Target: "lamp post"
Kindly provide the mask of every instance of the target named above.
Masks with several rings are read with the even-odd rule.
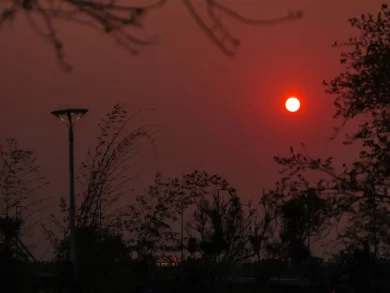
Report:
[[[218,188],[216,192],[217,198],[217,207],[218,219],[222,220],[221,211],[221,200],[220,191],[224,191],[226,189],[220,188],[219,189]],[[217,257],[217,262],[219,263],[221,258],[220,254],[218,254]]]
[[[184,200],[182,195],[181,202],[181,260],[183,263],[184,259]]]
[[[75,123],[83,117],[88,111],[87,109],[65,109],[61,110],[52,111],[51,114],[52,114],[62,121],[67,124],[69,132],[69,190],[69,216],[70,240],[69,253],[70,259],[73,265],[74,271],[77,272],[77,257],[76,253],[75,216],[75,199],[74,176],[74,149],[73,145],[74,139],[73,128]]]

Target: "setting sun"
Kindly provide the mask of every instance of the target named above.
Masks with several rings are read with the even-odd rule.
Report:
[[[290,97],[286,102],[285,105],[287,110],[291,112],[296,112],[300,107],[300,103],[298,99],[294,97]]]

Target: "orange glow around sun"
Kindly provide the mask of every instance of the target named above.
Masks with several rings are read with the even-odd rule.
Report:
[[[292,97],[288,98],[285,104],[286,109],[290,112],[295,112],[299,110],[300,106],[300,101],[295,97]]]

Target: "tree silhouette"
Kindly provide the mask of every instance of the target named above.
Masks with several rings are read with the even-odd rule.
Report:
[[[268,204],[268,214],[273,215],[273,219],[269,229],[268,240],[265,247],[268,253],[267,257],[283,259],[290,259],[294,261],[308,260],[311,255],[310,250],[312,244],[327,236],[334,221],[333,217],[335,214],[332,210],[332,206],[330,202],[326,197],[322,196],[304,180],[298,181],[294,181],[289,177],[285,177],[278,181],[274,188],[265,193],[266,200]]]
[[[72,67],[66,62],[63,42],[62,42],[57,30],[56,21],[66,21],[93,28],[108,34],[112,37],[114,41],[132,54],[139,53],[140,48],[151,45],[155,43],[155,37],[143,39],[137,35],[136,31],[143,28],[147,15],[167,4],[167,0],[153,0],[141,4],[137,1],[127,0],[98,1],[82,0],[52,0],[48,1],[38,0],[25,0],[21,1],[5,0],[6,8],[0,9],[0,26],[14,20],[17,14],[23,12],[34,31],[52,46],[56,53],[57,58],[63,70],[69,71]],[[286,16],[267,20],[250,19],[216,0],[205,0],[201,1],[184,0],[180,1],[187,9],[190,15],[198,25],[222,52],[228,55],[235,55],[235,49],[240,43],[238,39],[233,36],[223,21],[224,16],[240,22],[251,25],[265,25],[276,24],[302,18],[303,13],[299,11],[290,13]],[[199,12],[202,4],[206,7],[206,16]]]
[[[0,261],[1,279],[2,285],[6,287],[11,292],[22,292],[28,288],[25,263],[36,259],[30,250],[35,247],[31,245],[27,246],[23,243],[24,239],[30,237],[35,231],[35,224],[40,222],[43,217],[39,214],[45,208],[42,204],[47,200],[40,193],[44,187],[48,184],[45,178],[40,175],[40,169],[35,156],[31,150],[19,147],[15,139],[8,139],[5,145],[0,146]]]
[[[48,199],[42,197],[38,192],[48,184],[45,178],[40,175],[40,168],[37,163],[37,159],[31,150],[20,148],[15,139],[8,139],[5,147],[1,145],[0,152],[0,219],[1,259],[12,259],[27,260],[34,257],[23,243],[21,237],[22,235],[31,236],[36,223],[40,221],[41,217],[37,220],[35,217],[45,207],[41,205]]]
[[[161,173],[157,173],[154,184],[150,187],[146,195],[137,196],[135,204],[128,205],[123,218],[118,220],[123,222],[124,228],[129,234],[129,241],[134,250],[139,258],[144,258],[151,254],[154,254],[158,251],[175,250],[175,246],[177,242],[178,233],[172,229],[172,224],[178,221],[181,211],[182,187],[178,180],[174,178],[164,181]]]
[[[244,207],[234,188],[227,188],[227,198],[214,194],[210,200],[204,196],[200,198],[196,205],[196,209],[193,214],[193,219],[188,222],[188,231],[195,234],[199,239],[199,251],[204,259],[210,261],[215,262],[215,261],[228,263],[246,259],[250,257],[247,252],[249,250],[248,241],[250,235],[253,216],[256,210],[250,204]]]
[[[6,218],[0,218],[0,231],[2,240],[0,244],[1,249],[0,250],[0,261],[8,261],[14,259],[24,259],[26,255],[20,255],[21,251],[18,250],[18,244],[16,240],[19,236],[22,224],[22,221],[14,218],[4,217]]]
[[[294,261],[308,260],[311,255],[311,251],[312,237],[320,234],[321,230],[326,229],[327,219],[329,213],[329,209],[326,200],[319,197],[313,189],[309,189],[306,193],[300,194],[286,201],[280,208],[282,220],[282,228],[280,236],[282,245],[286,247],[286,253],[285,258],[289,258]]]
[[[260,262],[262,258],[267,258],[269,255],[269,249],[270,245],[274,244],[276,227],[276,220],[279,214],[278,210],[274,208],[273,203],[269,194],[263,193],[262,197],[261,197],[259,206],[256,210],[256,212],[253,216],[248,239],[250,247],[251,255],[256,256],[258,262]]]
[[[195,256],[194,255],[198,250],[198,243],[197,238],[193,237],[191,237],[188,239],[187,248],[188,252],[189,252],[191,257]]]
[[[334,103],[337,110],[334,116],[339,117],[344,119],[343,125],[350,119],[360,116],[363,118],[363,122],[360,126],[357,132],[349,136],[349,144],[354,140],[376,138],[376,134],[388,133],[388,120],[387,107],[389,102],[388,97],[389,71],[388,62],[390,59],[390,43],[387,37],[390,30],[390,11],[387,4],[383,4],[380,10],[376,16],[372,14],[362,14],[360,18],[355,17],[348,20],[350,25],[359,31],[360,35],[351,37],[347,42],[335,42],[334,46],[351,48],[351,50],[341,53],[340,63],[345,66],[345,70],[331,81],[323,81],[326,87],[326,91],[329,95],[334,96]]]
[[[184,211],[202,202],[202,198],[207,197],[209,191],[208,188],[217,187],[235,192],[234,189],[230,189],[227,181],[218,175],[211,175],[204,171],[197,170],[178,178],[169,178],[164,180],[161,173],[157,173],[154,184],[150,187],[147,194],[136,197],[136,203],[128,206],[123,219],[118,221],[124,220],[124,226],[129,235],[129,240],[132,246],[136,251],[138,256],[143,257],[161,251],[174,251],[181,250],[185,244],[180,242],[185,239],[172,228],[174,223],[180,220],[184,221],[181,216]],[[189,242],[192,255],[201,250],[205,243],[200,242],[189,234]],[[218,216],[213,214],[214,224],[218,226]],[[187,224],[187,230],[192,226]]]
[[[389,224],[389,197],[388,193],[389,181],[389,153],[390,149],[389,136],[389,115],[388,111],[389,101],[389,72],[387,59],[390,55],[390,44],[388,38],[390,23],[390,11],[385,3],[377,15],[364,14],[359,18],[353,18],[349,20],[350,24],[360,32],[359,36],[350,38],[348,42],[341,44],[347,46],[350,50],[341,54],[341,63],[345,65],[345,70],[334,79],[325,83],[328,94],[332,95],[337,109],[335,117],[344,119],[341,127],[336,128],[335,136],[349,119],[358,119],[362,122],[354,132],[346,134],[345,144],[355,144],[362,147],[362,151],[352,164],[342,164],[341,168],[334,166],[332,157],[325,159],[311,157],[304,146],[304,153],[300,154],[291,149],[291,155],[287,157],[275,157],[276,162],[283,166],[284,180],[293,184],[307,184],[305,177],[307,171],[316,171],[322,174],[322,178],[315,187],[319,193],[328,198],[335,216],[345,215],[348,220],[349,224],[343,231],[339,231],[340,239],[344,245],[358,245],[366,241],[373,247],[375,256],[388,254],[390,245]]]

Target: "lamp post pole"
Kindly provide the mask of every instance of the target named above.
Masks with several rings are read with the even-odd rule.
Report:
[[[78,263],[76,235],[76,226],[75,219],[76,215],[75,198],[74,173],[74,136],[73,127],[75,123],[85,115],[89,111],[86,109],[78,109],[74,108],[72,109],[67,109],[52,111],[51,114],[52,114],[62,121],[67,124],[68,128],[69,154],[69,229],[70,233],[69,238],[69,258],[73,265],[74,275],[76,275],[78,271]]]
[[[182,195],[181,204],[181,260],[183,263],[184,259],[184,206],[183,197]]]
[[[70,242],[70,259],[73,264],[75,272],[76,274],[77,270],[76,242],[75,227],[75,198],[74,175],[74,139],[73,126],[71,123],[69,126],[69,191],[69,208]]]
[[[100,235],[100,239],[102,236],[102,198],[100,198],[99,201],[99,225]]]
[[[221,211],[221,202],[220,191],[221,191],[225,190],[220,188],[218,189],[217,190],[217,207],[218,219],[221,220],[222,220]],[[221,257],[221,256],[219,253],[217,256],[217,261],[219,264]]]

